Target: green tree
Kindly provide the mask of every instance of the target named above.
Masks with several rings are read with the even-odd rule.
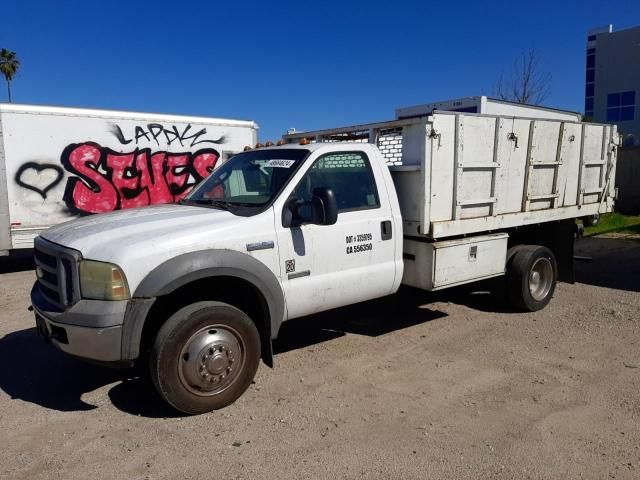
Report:
[[[11,82],[13,79],[20,66],[20,61],[17,57],[15,52],[3,48],[0,52],[0,71],[4,76],[7,82],[8,96],[9,102],[11,102]]]

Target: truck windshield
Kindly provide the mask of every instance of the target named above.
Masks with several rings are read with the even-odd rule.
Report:
[[[204,205],[227,209],[238,213],[249,208],[253,211],[258,207],[262,207],[270,204],[309,153],[306,149],[275,149],[270,149],[250,151],[238,154],[234,156],[221,166],[217,168],[184,199],[183,203]]]

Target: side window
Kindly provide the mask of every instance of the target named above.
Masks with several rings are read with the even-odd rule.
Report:
[[[380,207],[376,186],[367,156],[362,152],[338,152],[325,155],[319,158],[307,172],[294,191],[294,195],[299,199],[305,201],[310,201],[314,188],[321,187],[329,188],[334,192],[339,212],[376,208]]]

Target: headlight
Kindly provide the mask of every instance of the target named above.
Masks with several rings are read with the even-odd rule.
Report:
[[[87,260],[80,261],[80,280],[81,296],[86,299],[107,300],[125,300],[130,298],[129,290],[125,276],[121,269],[116,265],[110,263]]]

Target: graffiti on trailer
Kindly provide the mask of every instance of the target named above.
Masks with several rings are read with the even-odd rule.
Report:
[[[36,193],[46,200],[50,191],[58,186],[64,179],[66,171],[72,175],[67,176],[63,199],[68,209],[73,213],[83,215],[178,201],[186,196],[194,185],[210,174],[221,155],[213,146],[226,142],[224,135],[216,139],[206,138],[207,128],[193,128],[191,124],[178,126],[170,124],[149,123],[126,128],[114,124],[110,125],[110,131],[122,145],[130,145],[128,152],[119,152],[90,141],[71,144],[64,149],[61,156],[62,166],[50,163],[25,162],[16,172],[14,180],[18,186]],[[167,151],[172,145],[183,152],[177,153]]]
[[[71,144],[62,152],[61,161],[66,170],[75,175],[68,178],[63,198],[68,208],[78,214],[102,213],[117,210],[178,201],[188,194],[193,186],[211,173],[220,156],[219,152],[212,148],[203,148],[194,152],[174,153],[163,151],[153,151],[148,148],[134,150],[128,153],[121,153],[91,142]]]
[[[20,166],[15,175],[15,179],[16,184],[26,189],[36,192],[44,199],[46,199],[48,191],[56,187],[63,179],[64,171],[60,166],[52,164],[41,164],[34,162],[27,162]],[[37,180],[31,184],[29,178],[29,173],[34,173]],[[50,177],[47,182],[46,173],[51,172]]]
[[[139,125],[135,126],[131,134],[125,135],[123,130],[119,125],[113,124],[111,131],[121,144],[126,145],[133,143],[137,145],[145,142],[154,143],[159,146],[163,141],[168,146],[174,144],[186,147],[193,147],[200,144],[222,144],[225,140],[224,136],[214,140],[203,138],[207,133],[207,129],[203,128],[197,131],[192,130],[191,124],[178,128],[176,125],[166,126],[156,123],[150,123],[143,126]]]

